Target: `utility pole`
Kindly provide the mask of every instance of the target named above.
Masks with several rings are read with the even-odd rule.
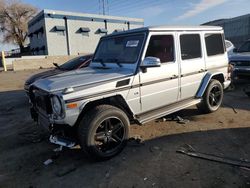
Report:
[[[105,15],[105,0],[102,0],[103,10],[103,15]]]
[[[104,15],[108,14],[109,9],[108,5],[109,7],[108,2],[108,0],[99,0],[99,15],[101,12],[100,10],[102,6],[102,14]]]

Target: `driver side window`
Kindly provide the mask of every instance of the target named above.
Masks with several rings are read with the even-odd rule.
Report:
[[[150,56],[159,58],[161,61],[161,63],[171,62],[174,61],[174,40],[172,35],[154,35],[152,36],[151,36],[147,51],[145,57],[146,57]]]

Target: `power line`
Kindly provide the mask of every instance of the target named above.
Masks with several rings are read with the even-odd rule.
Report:
[[[112,9],[112,6],[110,6],[110,11],[113,13],[126,11],[124,12],[128,13],[133,12],[139,10],[144,7],[146,6],[147,7],[156,5],[160,5],[163,3],[159,2],[162,0],[150,0],[152,1],[147,1],[147,3],[141,4],[143,2],[136,2],[132,4],[128,4],[121,7]]]

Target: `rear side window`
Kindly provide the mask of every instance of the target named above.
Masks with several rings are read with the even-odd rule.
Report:
[[[163,64],[165,62],[170,62],[174,61],[174,40],[172,35],[153,35],[155,36],[151,36],[150,40],[146,54],[146,57],[150,56],[159,58]]]
[[[201,53],[201,44],[200,35],[198,34],[185,34],[180,36],[181,55],[182,60],[186,60],[190,59],[199,58],[202,56]]]
[[[207,55],[210,56],[221,54],[223,54],[225,51],[223,43],[223,38],[221,34],[205,34],[205,39]]]

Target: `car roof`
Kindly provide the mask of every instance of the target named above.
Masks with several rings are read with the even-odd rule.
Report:
[[[117,32],[110,34],[106,36],[111,36],[115,35],[131,33],[137,32],[152,31],[222,31],[223,29],[222,27],[216,26],[170,26],[166,25],[168,26],[155,26],[143,27],[129,30]]]

